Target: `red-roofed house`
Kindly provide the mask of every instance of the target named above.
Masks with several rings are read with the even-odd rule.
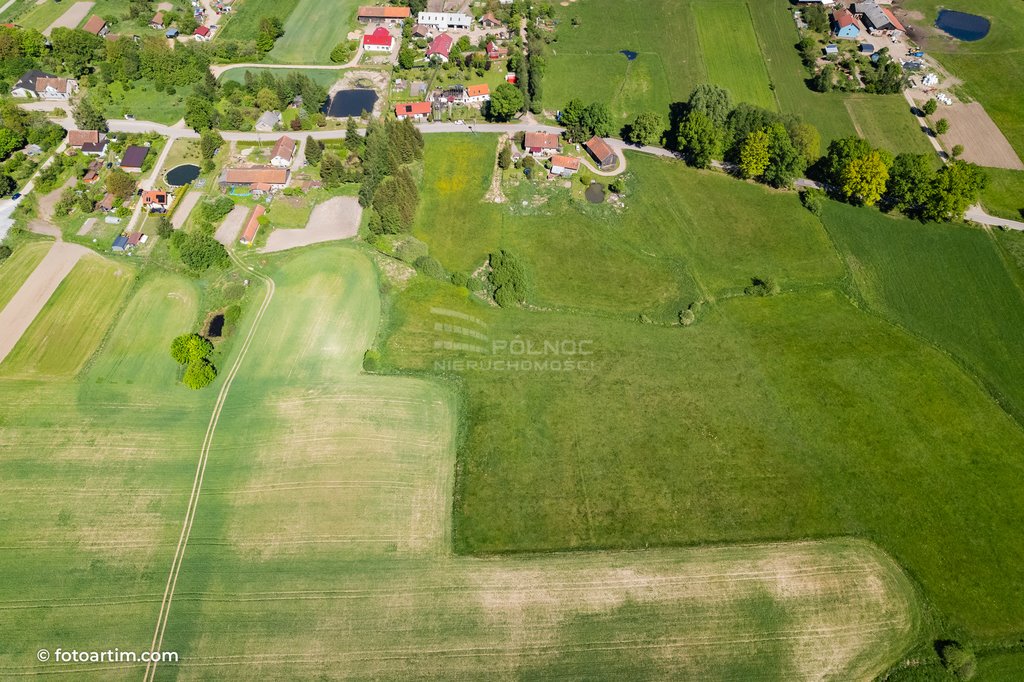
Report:
[[[270,162],[272,166],[288,168],[291,165],[296,145],[296,141],[290,137],[282,136],[275,143],[271,151],[271,158]]]
[[[97,15],[92,15],[82,28],[82,30],[97,36],[104,36],[110,31],[106,21]]]
[[[595,135],[584,144],[584,146],[597,163],[601,170],[614,166],[617,160],[617,157],[611,147],[602,138]]]
[[[554,155],[551,160],[552,164],[551,172],[557,175],[570,175],[578,171],[580,166],[580,158],[561,155]]]
[[[452,37],[446,33],[442,34],[434,38],[430,44],[426,52],[427,59],[435,59],[441,62],[448,62],[450,52],[454,42]]]
[[[210,38],[210,29],[205,26],[198,26],[193,33],[195,40],[200,41],[208,41]]]
[[[406,119],[423,120],[431,113],[431,104],[428,102],[412,102],[410,103],[399,103],[395,108],[396,118],[400,120]]]
[[[365,34],[362,39],[362,46],[365,51],[388,52],[392,50],[394,43],[394,39],[390,32],[383,26],[379,26],[371,33]]]
[[[265,208],[261,203],[254,210],[248,221],[239,242],[246,245],[253,243],[260,226],[259,219],[265,214]]]
[[[504,47],[500,47],[493,41],[489,41],[486,46],[487,57],[491,60],[497,60],[502,59],[508,56],[508,49]]]
[[[482,103],[490,100],[489,86],[486,84],[468,85],[465,92],[466,94],[466,101],[470,103]]]
[[[162,213],[166,211],[169,203],[169,196],[167,192],[160,190],[148,190],[142,193],[141,199],[142,203],[142,207],[152,213]]]
[[[542,132],[526,132],[524,138],[524,151],[535,156],[545,155],[559,150],[560,146],[559,141],[559,137],[557,134]]]

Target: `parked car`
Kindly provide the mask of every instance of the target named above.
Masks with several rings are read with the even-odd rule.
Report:
[[[127,120],[135,120],[135,116],[132,114],[125,114],[124,117]]]
[[[12,195],[12,200],[16,201],[21,198],[22,194],[20,193],[16,193]]]

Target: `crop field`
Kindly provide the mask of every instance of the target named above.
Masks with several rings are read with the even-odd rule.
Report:
[[[71,375],[78,371],[97,348],[134,278],[134,268],[126,263],[119,263],[91,255],[83,258],[58,287],[53,296],[29,327],[0,367],[0,376]]]
[[[354,18],[358,4],[357,0],[347,0],[325,3],[320,0],[299,0],[297,5],[289,14],[284,26],[284,35],[279,38],[267,59],[272,63],[327,64],[331,63],[330,54],[335,46],[346,39],[348,33],[354,26]]]
[[[254,40],[258,34],[260,21],[266,17],[277,17],[286,25],[291,14],[299,3],[304,0],[244,0],[233,5],[230,17],[221,17],[222,27],[218,38],[226,40]]]
[[[797,198],[630,154],[625,213],[616,216],[615,239],[653,257],[632,267],[632,297],[613,297],[615,249],[604,245],[581,259],[537,236],[557,231],[570,246],[579,241],[571,211],[548,215],[518,215],[508,207],[478,202],[489,172],[462,140],[430,137],[425,155],[433,172],[424,179],[423,216],[416,233],[449,270],[465,269],[465,254],[508,247],[526,261],[535,281],[535,303],[546,312],[496,311],[467,300],[464,292],[437,285],[412,286],[397,298],[384,355],[393,366],[459,374],[468,408],[455,509],[455,544],[460,552],[487,552],[751,541],[856,534],[879,543],[913,574],[944,618],[978,637],[1013,640],[1024,613],[1012,595],[1022,551],[1014,536],[1024,494],[1021,477],[1024,432],[996,403],[986,385],[1016,396],[1021,353],[1012,349],[1022,308],[1011,274],[984,233],[899,222],[864,211],[826,214],[829,231],[868,235],[879,253],[895,252],[908,272],[880,291],[862,283],[868,257],[838,237],[838,254],[818,222],[801,215]],[[440,331],[437,309],[481,319],[487,339],[584,340],[593,351],[588,371],[490,372],[444,362],[495,359],[487,354],[438,350],[438,344],[473,341]],[[709,300],[692,328],[636,324],[636,317],[579,314],[651,310],[660,290],[649,284],[666,261]],[[849,304],[841,263],[847,263],[869,303],[877,290],[890,296],[897,312],[919,304],[920,330]],[[744,278],[759,273],[778,276],[785,294],[771,298],[738,297]],[[442,225],[432,218],[447,210],[467,218]],[[964,262],[950,276],[948,252]]]
[[[693,7],[698,34],[709,81],[729,90],[735,101],[751,103],[775,111],[778,106],[772,91],[768,74],[745,0],[720,0],[713,2],[694,2]]]
[[[51,247],[51,242],[46,241],[24,243],[13,252],[11,256],[0,264],[0,311],[4,308],[35,268],[42,260]]]
[[[18,24],[26,28],[32,28],[41,31],[46,30],[52,23],[63,15],[74,6],[74,2],[59,3],[55,2],[45,2],[43,3],[37,3],[23,15],[18,18]]]

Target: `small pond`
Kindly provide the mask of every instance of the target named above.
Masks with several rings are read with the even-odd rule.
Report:
[[[222,336],[225,318],[223,314],[217,314],[210,319],[206,335],[209,338],[218,338]]]
[[[955,38],[964,41],[977,41],[987,36],[991,27],[990,21],[986,17],[950,10],[941,10],[935,23],[936,27]]]
[[[194,181],[200,175],[200,166],[193,164],[184,164],[175,167],[167,172],[166,177],[167,184],[174,187],[179,187]]]
[[[620,50],[620,54],[624,55],[627,59],[627,60],[632,61],[636,59],[638,55],[638,53],[634,51],[626,50]]]
[[[603,185],[597,182],[593,182],[586,188],[585,195],[586,199],[591,203],[598,204],[603,203],[605,196],[605,190]]]
[[[325,103],[323,111],[327,116],[336,117],[359,117],[364,111],[371,113],[378,98],[377,93],[371,89],[351,89],[339,91]]]

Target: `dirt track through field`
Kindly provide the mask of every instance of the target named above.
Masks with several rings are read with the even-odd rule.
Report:
[[[202,192],[198,191],[190,191],[186,196],[181,199],[171,219],[171,222],[174,229],[180,229],[184,224],[191,212],[202,196]]]
[[[302,229],[279,229],[272,232],[268,239],[264,252],[275,252],[322,242],[338,240],[354,237],[358,232],[362,211],[356,197],[334,197],[314,207],[306,226]]]
[[[43,308],[54,292],[81,257],[91,253],[88,249],[79,245],[56,241],[43,259],[0,313],[0,363],[4,360]]]
[[[226,247],[230,247],[234,245],[249,213],[249,208],[242,205],[236,205],[223,221],[216,231],[214,238]]]
[[[49,36],[53,29],[58,28],[67,28],[74,29],[83,21],[93,7],[95,3],[90,1],[82,1],[71,5],[62,15],[43,31],[43,36]]]

